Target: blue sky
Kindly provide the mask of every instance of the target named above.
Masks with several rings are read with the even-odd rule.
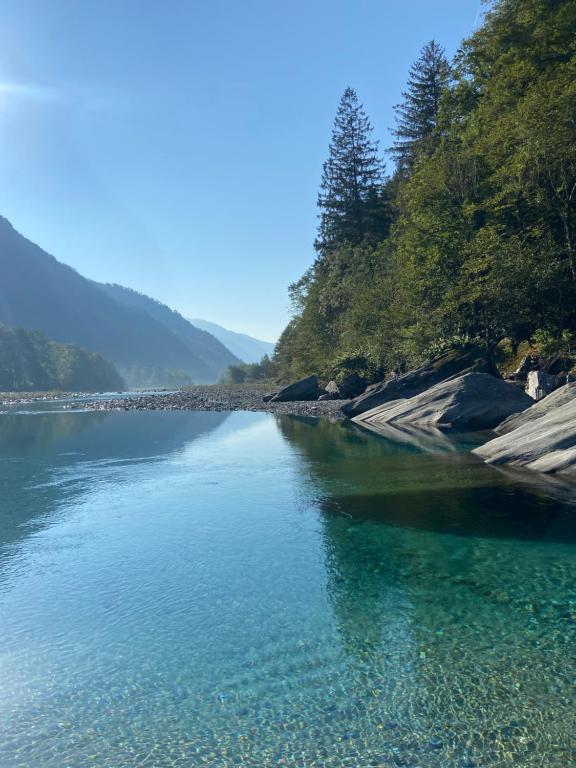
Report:
[[[338,99],[347,84],[357,89],[383,148],[389,144],[394,104],[398,103],[409,68],[424,43],[435,37],[451,56],[479,19],[479,0],[289,0],[4,0],[0,8],[0,210],[22,233],[90,278],[127,285],[158,298],[188,316],[201,317],[274,341],[288,320],[287,286],[311,264],[316,223],[316,195]]]

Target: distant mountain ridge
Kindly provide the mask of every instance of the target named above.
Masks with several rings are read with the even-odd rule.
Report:
[[[0,321],[8,326],[41,331],[50,339],[65,344],[72,344],[97,353],[121,369],[182,371],[196,383],[212,383],[217,381],[230,365],[238,363],[238,359],[219,341],[209,334],[194,328],[181,316],[155,300],[119,286],[101,285],[84,277],[70,267],[60,262],[16,231],[6,219],[0,216]]]
[[[218,339],[235,355],[244,363],[250,363],[259,362],[264,355],[272,356],[275,348],[275,344],[252,337],[246,334],[231,331],[215,323],[201,319],[190,319],[190,323],[210,333]]]
[[[163,304],[157,300],[131,289],[115,284],[97,284],[106,294],[120,303],[146,313],[169,330],[209,369],[216,369],[219,374],[225,371],[229,365],[237,364],[241,361],[216,337],[212,334],[195,326],[176,311]]]

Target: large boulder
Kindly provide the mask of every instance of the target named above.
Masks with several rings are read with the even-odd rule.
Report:
[[[337,385],[340,395],[343,399],[355,398],[362,394],[366,390],[367,382],[365,378],[355,373],[345,376],[339,380]]]
[[[525,391],[532,399],[538,401],[544,398],[556,389],[558,385],[557,377],[553,375],[545,373],[539,370],[532,370],[527,375]]]
[[[400,398],[405,399],[415,396],[435,385],[452,377],[462,375],[469,372],[483,372],[498,375],[492,364],[484,358],[473,352],[464,353],[451,350],[417,369],[371,386],[362,394],[342,407],[343,413],[352,418],[383,404]]]
[[[496,427],[495,431],[499,434],[506,434],[520,427],[530,423],[546,415],[551,411],[563,405],[576,399],[576,382],[572,382],[561,387],[545,398],[537,402],[521,413],[514,414],[506,419]]]
[[[520,467],[545,473],[567,471],[576,472],[576,397],[574,389],[567,389],[572,385],[568,385],[529,409],[533,418],[524,420],[517,428],[477,448],[472,452],[488,463]],[[554,401],[549,402],[556,397],[556,408]],[[547,403],[547,410],[543,407]]]
[[[505,417],[524,410],[530,406],[533,401],[521,389],[490,374],[472,372],[442,382],[411,398],[384,404],[362,414],[354,419],[357,423],[380,424],[409,424],[413,426],[447,428],[472,431],[492,428],[501,422]]]
[[[316,400],[323,393],[319,385],[317,376],[313,375],[297,381],[279,390],[270,400],[270,402],[278,402],[307,401]]]

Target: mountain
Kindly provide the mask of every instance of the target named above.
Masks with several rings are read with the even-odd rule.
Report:
[[[254,338],[246,334],[234,332],[212,322],[200,319],[191,319],[190,322],[197,327],[209,332],[218,339],[235,355],[244,363],[250,363],[259,362],[264,355],[272,356],[275,346],[273,343]]]
[[[241,362],[219,339],[210,333],[195,326],[176,311],[154,299],[131,289],[115,284],[97,284],[111,298],[128,307],[137,311],[144,312],[173,333],[186,348],[209,369],[215,370],[214,381],[227,370],[228,366],[237,364]]]
[[[0,217],[0,321],[6,325],[41,331],[50,339],[98,353],[122,370],[137,371],[182,371],[196,383],[211,383],[217,381],[229,365],[237,362],[236,358],[223,347],[221,343],[196,329],[184,331],[186,321],[147,297],[133,298],[127,289],[113,290],[85,278],[72,268],[60,262],[17,232],[5,218]]]
[[[65,345],[50,341],[40,331],[28,331],[18,328],[6,328],[0,324],[0,391],[47,391],[51,390],[72,391],[105,391],[118,390],[124,388],[124,383],[115,368],[98,354],[70,345]]]

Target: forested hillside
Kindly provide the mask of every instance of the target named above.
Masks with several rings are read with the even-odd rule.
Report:
[[[295,312],[278,345],[275,364],[281,379],[315,372],[328,378],[354,369],[375,378],[391,370],[404,370],[447,348],[473,344],[500,354],[512,354],[520,342],[560,349],[571,345],[576,323],[576,0],[501,0],[490,6],[482,26],[463,44],[454,61],[448,63],[440,45],[432,41],[416,57],[399,107],[393,145],[388,151],[394,163],[392,175],[386,176],[370,122],[353,89],[346,89],[339,106],[318,200],[320,219],[314,264],[290,290]]]
[[[71,345],[64,345],[49,341],[41,332],[32,332],[17,328],[6,328],[0,324],[0,391],[46,391],[50,390],[73,391],[109,391],[122,389],[123,381],[113,366],[99,355]]]
[[[146,295],[125,287],[115,284],[99,284],[100,288],[118,302],[132,308],[141,310],[169,330],[189,351],[191,358],[196,361],[196,366],[201,362],[206,372],[202,374],[196,373],[196,382],[213,382],[217,380],[229,365],[237,364],[241,361],[217,338],[211,333],[194,325],[180,314],[166,305]],[[191,382],[180,381],[179,384]],[[189,370],[187,375],[192,375]]]
[[[184,371],[184,382],[211,383],[216,381],[229,364],[237,363],[237,359],[216,340],[206,333],[192,327],[185,319],[154,300],[120,287],[104,286],[87,279],[70,267],[60,262],[17,232],[5,218],[0,217],[0,321],[8,326],[40,331],[59,343],[73,344],[98,353],[118,366],[134,375],[130,381],[130,386],[147,386],[154,377],[155,386],[169,385],[176,375]]]

